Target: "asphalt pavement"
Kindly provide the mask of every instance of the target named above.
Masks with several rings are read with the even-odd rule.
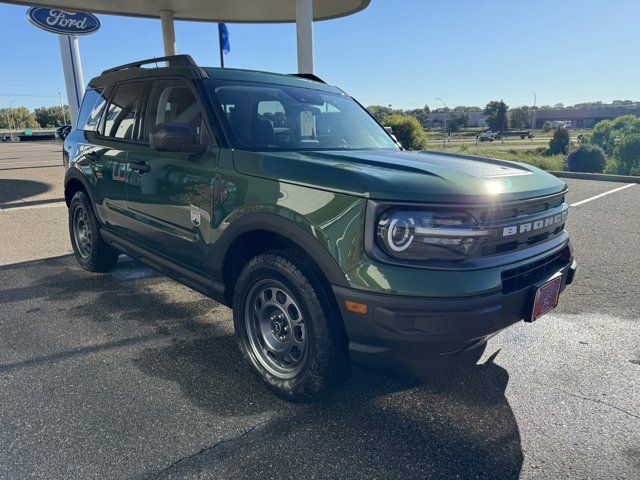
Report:
[[[518,324],[493,338],[480,364],[451,376],[416,381],[394,378],[356,366],[351,379],[335,393],[313,405],[285,403],[269,394],[244,366],[234,339],[229,309],[124,257],[109,274],[90,274],[80,269],[70,254],[65,207],[60,204],[60,167],[48,166],[24,177],[20,165],[2,166],[4,144],[0,149],[0,479],[174,478],[406,478],[599,478],[640,478],[640,184],[572,207],[567,227],[572,237],[579,266],[576,282],[564,292],[558,309],[533,324]],[[570,180],[569,202],[573,204],[620,187],[621,183]],[[13,188],[15,180],[42,183],[38,188]]]

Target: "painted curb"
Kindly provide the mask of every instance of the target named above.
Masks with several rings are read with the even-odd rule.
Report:
[[[548,172],[560,178],[583,179],[588,180],[628,183],[640,183],[640,177],[638,176],[615,175],[609,174],[586,173],[578,172],[556,171],[550,171]]]

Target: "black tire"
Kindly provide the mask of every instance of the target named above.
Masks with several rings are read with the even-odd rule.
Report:
[[[295,250],[281,250],[258,255],[245,265],[236,282],[233,303],[234,325],[241,352],[251,368],[270,390],[283,399],[291,401],[312,401],[344,379],[350,373],[346,336],[335,300],[328,286],[316,273],[304,254]],[[268,342],[276,343],[276,348],[282,347],[286,352],[275,352]],[[295,353],[297,348],[304,340],[304,346]],[[282,328],[275,327],[282,322]]]
[[[88,197],[83,191],[79,191],[74,194],[69,205],[69,226],[70,238],[76,259],[83,268],[91,272],[105,272],[114,266],[118,259],[118,252],[105,243],[100,234],[100,226]]]

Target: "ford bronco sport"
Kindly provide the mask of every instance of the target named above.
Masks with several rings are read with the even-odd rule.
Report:
[[[65,190],[72,246],[80,266],[95,273],[109,270],[122,252],[233,308],[233,320],[241,351],[253,371],[277,394],[295,400],[314,399],[349,371],[349,360],[412,373],[427,361],[444,357],[478,361],[489,337],[520,320],[532,321],[556,306],[561,291],[573,280],[575,265],[565,225],[568,207],[565,201],[566,183],[530,165],[470,156],[407,151],[350,96],[312,76],[198,67],[188,55],[137,62],[108,70],[91,81],[83,101],[77,125],[64,142]],[[167,67],[143,68],[164,60]]]

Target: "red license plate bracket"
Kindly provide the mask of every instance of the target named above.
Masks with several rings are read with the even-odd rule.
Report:
[[[557,307],[562,283],[562,275],[559,273],[537,288],[534,292],[531,313],[528,321],[533,322],[552,310]]]

